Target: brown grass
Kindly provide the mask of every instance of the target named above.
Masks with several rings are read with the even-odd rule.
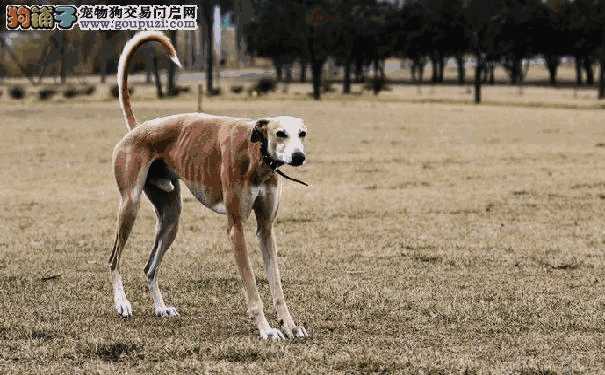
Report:
[[[401,102],[363,98],[344,100],[334,97],[322,103],[300,100],[206,100],[207,112],[239,116],[286,114],[304,117],[310,129],[308,166],[290,173],[313,184],[309,189],[287,182],[277,226],[280,261],[287,299],[296,318],[313,330],[310,340],[275,343],[259,342],[254,326],[246,317],[243,293],[225,232],[225,218],[203,208],[186,193],[180,234],[164,262],[160,278],[166,300],[180,309],[181,318],[166,321],[154,317],[142,269],[153,241],[154,214],[149,203],[144,203],[123,260],[126,289],[135,311],[134,320],[119,320],[113,310],[107,262],[112,241],[117,198],[110,166],[112,147],[126,132],[116,103],[87,101],[20,104],[2,99],[0,213],[0,373],[143,373],[158,372],[261,373],[499,373],[540,374],[601,371],[605,367],[604,220],[605,156],[603,118],[601,111]],[[187,97],[181,100],[135,101],[135,113],[141,118],[194,110],[194,101]],[[252,231],[251,217],[249,239],[267,314],[272,317],[268,288]],[[509,88],[497,93],[505,99]]]

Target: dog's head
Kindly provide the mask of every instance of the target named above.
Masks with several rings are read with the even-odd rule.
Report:
[[[262,142],[266,140],[268,154],[274,159],[293,166],[299,166],[303,164],[306,158],[304,147],[304,142],[307,134],[307,130],[302,119],[288,116],[281,116],[277,117],[258,119],[251,137],[251,142]]]

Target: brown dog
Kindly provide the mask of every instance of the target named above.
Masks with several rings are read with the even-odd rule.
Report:
[[[277,212],[281,187],[275,172],[282,164],[303,165],[305,158],[303,142],[307,132],[302,120],[291,117],[279,117],[256,120],[215,116],[199,113],[182,114],[154,119],[138,125],[130,105],[127,84],[127,68],[131,56],[139,46],[148,41],[160,42],[175,63],[180,66],[174,47],[166,36],[159,32],[143,32],[135,35],[126,45],[120,57],[118,70],[119,98],[129,131],[116,147],[113,154],[113,165],[118,188],[121,196],[115,241],[109,262],[116,310],[123,317],[132,317],[132,308],[126,297],[119,271],[119,259],[137,215],[141,193],[145,193],[155,208],[157,219],[155,243],[145,269],[156,316],[169,317],[178,315],[176,308],[166,306],[158,286],[157,273],[163,256],[175,238],[181,209],[181,201],[178,179],[182,180],[198,200],[213,211],[227,215],[229,235],[233,244],[235,259],[245,286],[249,314],[254,320],[262,338],[306,337],[307,333],[304,327],[296,325],[285,302],[277,263],[273,224]],[[258,238],[277,316],[282,329],[271,328],[264,314],[254,275],[249,262],[243,227],[252,210],[256,214]]]

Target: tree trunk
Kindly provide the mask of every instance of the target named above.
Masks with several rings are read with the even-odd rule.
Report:
[[[531,65],[530,60],[527,60],[525,64],[524,65],[522,60],[521,71],[521,82],[524,83],[528,75]]]
[[[363,65],[360,61],[356,61],[355,68],[355,79],[356,83],[363,83],[365,80]]]
[[[206,41],[205,37],[206,33],[206,24],[203,17],[201,15],[198,19],[198,26],[197,37],[199,44],[197,51],[198,53],[196,57],[196,67],[203,71],[205,68],[205,63]]]
[[[4,48],[0,48],[0,66],[4,67],[6,58],[5,55],[5,50]],[[6,76],[7,74],[8,73],[4,70],[6,69],[0,69],[0,82],[2,82]],[[2,35],[0,35],[0,40],[2,37]]]
[[[474,82],[475,92],[474,99],[476,104],[480,104],[482,99],[481,94],[481,88],[482,78],[481,80],[482,72],[482,66],[483,64],[482,59],[480,53],[476,53],[476,60],[475,75]]]
[[[287,83],[291,83],[292,81],[292,66],[291,64],[287,64],[285,70],[286,75],[285,79]]]
[[[300,64],[300,74],[299,81],[302,83],[306,83],[307,79],[307,66],[306,62],[301,61]]]
[[[601,56],[599,60],[599,98],[600,100],[605,99],[605,56]]]
[[[594,71],[593,67],[592,60],[590,57],[586,57],[583,59],[584,63],[584,68],[586,71],[586,82],[589,86],[594,84]]]
[[[508,72],[510,81],[510,84],[514,85],[521,82],[522,66],[522,60],[516,57],[513,57],[506,61],[506,64],[504,65]]]
[[[439,79],[439,74],[438,59],[433,56],[431,56],[432,78],[431,76],[431,79],[432,83],[437,83]]]
[[[352,65],[350,61],[346,61],[344,65],[343,86],[343,94],[350,94],[351,92],[351,65]]]
[[[159,73],[158,60],[157,56],[154,50],[151,49],[152,57],[153,72],[155,81],[156,93],[156,94],[158,98],[162,98],[163,96],[163,92],[162,87],[161,78]]]
[[[425,63],[420,57],[417,61],[417,67],[418,83],[423,83],[424,71],[425,67]]]
[[[106,82],[107,70],[107,65],[108,65],[106,56],[103,53],[100,69],[100,81],[101,83],[105,83]]]
[[[206,35],[207,59],[206,68],[206,93],[211,96],[214,91],[213,86],[213,80],[214,60],[213,25],[214,21],[212,12],[209,14],[205,14],[207,30]]]
[[[560,58],[557,56],[545,56],[545,62],[547,69],[549,73],[549,79],[550,83],[553,87],[557,85],[557,78],[558,70],[560,63]]]
[[[277,82],[282,82],[283,80],[283,68],[282,64],[279,61],[275,60],[274,63],[276,74],[276,78]]]
[[[380,76],[379,66],[379,62],[377,59],[372,62],[373,68],[373,78],[374,80],[378,80]]]
[[[66,49],[65,45],[66,43],[65,38],[65,34],[64,32],[60,32],[60,38],[59,36],[60,44],[60,65],[59,69],[60,81],[61,84],[65,84],[66,80]]]
[[[321,100],[321,90],[322,74],[323,62],[313,61],[312,64],[312,70],[313,92],[313,100]]]
[[[583,84],[582,69],[581,65],[582,63],[581,59],[579,56],[575,56],[574,60],[575,62],[576,82],[577,85],[581,85]]]
[[[438,63],[438,69],[439,67],[438,76],[438,82],[443,84],[444,80],[445,61],[445,60],[443,56],[439,56]]]
[[[513,65],[512,84],[516,84],[520,83],[521,79],[521,66],[522,62],[520,59],[516,58],[513,61]]]
[[[167,96],[177,96],[176,81],[176,65],[172,62],[170,62],[168,68],[168,91]],[[176,30],[169,30],[169,36],[173,45],[176,46]]]
[[[101,37],[102,39],[101,59],[100,66],[100,80],[101,84],[106,82],[107,70],[108,60],[107,51],[109,47],[108,44],[108,37],[109,33],[103,33]]]
[[[241,1],[234,1],[234,11],[235,45],[237,60],[237,67],[239,68],[242,61],[242,44],[243,39],[242,26],[242,6]]]
[[[457,69],[457,77],[458,84],[464,84],[466,79],[465,58],[463,55],[459,55],[456,57]]]
[[[549,72],[549,81],[552,86],[556,86],[557,84],[557,78],[558,70],[558,66],[551,66],[548,68]]]
[[[192,69],[193,68],[196,52],[196,50],[194,40],[195,35],[194,31],[185,31],[187,51],[186,57],[187,55],[187,60],[186,64],[188,69]]]
[[[374,95],[378,95],[380,90],[380,83],[381,77],[379,65],[380,64],[378,59],[377,59],[373,61],[374,69],[374,75],[371,84]]]
[[[495,65],[493,62],[489,64],[489,76],[488,81],[490,85],[494,85],[495,83]]]

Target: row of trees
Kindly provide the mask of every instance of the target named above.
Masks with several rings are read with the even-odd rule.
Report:
[[[474,82],[476,102],[481,101],[481,84],[486,81],[494,81],[494,68],[499,65],[505,69],[512,84],[521,84],[526,77],[529,58],[542,57],[550,75],[550,83],[556,86],[558,70],[562,57],[569,56],[575,59],[577,85],[593,84],[595,80],[594,66],[596,62],[601,66],[599,97],[603,98],[605,94],[605,0],[409,0],[390,2],[375,0],[253,0],[255,17],[245,28],[248,49],[254,55],[271,58],[280,77],[283,70],[298,62],[305,72],[308,64],[313,74],[313,96],[318,100],[321,95],[321,76],[324,64],[330,57],[343,68],[343,93],[350,93],[352,74],[358,80],[363,79],[363,73],[369,66],[374,72],[374,79],[384,79],[384,60],[388,57],[408,58],[412,63],[412,75],[415,80],[422,80],[426,65],[430,63],[432,83],[443,82],[445,62],[451,57],[457,62],[458,83],[466,82],[466,62],[470,55],[475,62]]]
[[[320,99],[324,67],[329,58],[343,68],[343,93],[350,93],[352,81],[363,81],[367,71],[374,71],[373,80],[382,82],[385,78],[384,62],[387,57],[407,58],[411,61],[413,79],[422,82],[427,65],[431,67],[430,80],[435,83],[443,82],[446,61],[453,58],[457,63],[457,79],[460,84],[467,81],[466,67],[470,57],[474,62],[475,100],[481,101],[481,83],[493,81],[495,66],[503,66],[513,84],[521,84],[526,77],[529,59],[543,57],[553,85],[557,85],[557,74],[562,57],[569,56],[575,60],[577,85],[592,84],[596,81],[594,66],[600,64],[599,97],[605,97],[605,0],[406,0],[394,1],[372,0],[199,0],[199,26],[202,31],[198,46],[186,45],[185,51],[200,51],[196,56],[205,56],[204,67],[208,93],[213,93],[214,61],[212,57],[213,7],[220,6],[223,13],[233,12],[236,20],[237,46],[244,39],[250,54],[271,58],[276,68],[278,78],[290,79],[293,64],[301,66],[301,80],[305,82],[307,69],[311,68],[314,98]],[[62,81],[69,72],[99,72],[102,78],[112,72],[123,42],[128,36],[126,32],[87,33],[72,31],[40,34],[45,38],[32,38],[32,42],[42,43],[39,48],[20,48],[41,56],[32,58],[35,64],[24,64],[0,33],[4,60],[12,60],[27,77],[49,74],[49,62],[55,61]],[[160,95],[162,91],[158,68],[166,63],[158,59],[152,47],[142,54],[148,56],[146,65],[149,80],[154,77]],[[168,96],[176,92],[174,67],[169,65]],[[245,8],[254,15],[251,22],[242,16]],[[87,60],[93,68],[81,70]],[[170,36],[175,42],[177,33],[170,31]],[[193,41],[191,32],[185,40]]]

